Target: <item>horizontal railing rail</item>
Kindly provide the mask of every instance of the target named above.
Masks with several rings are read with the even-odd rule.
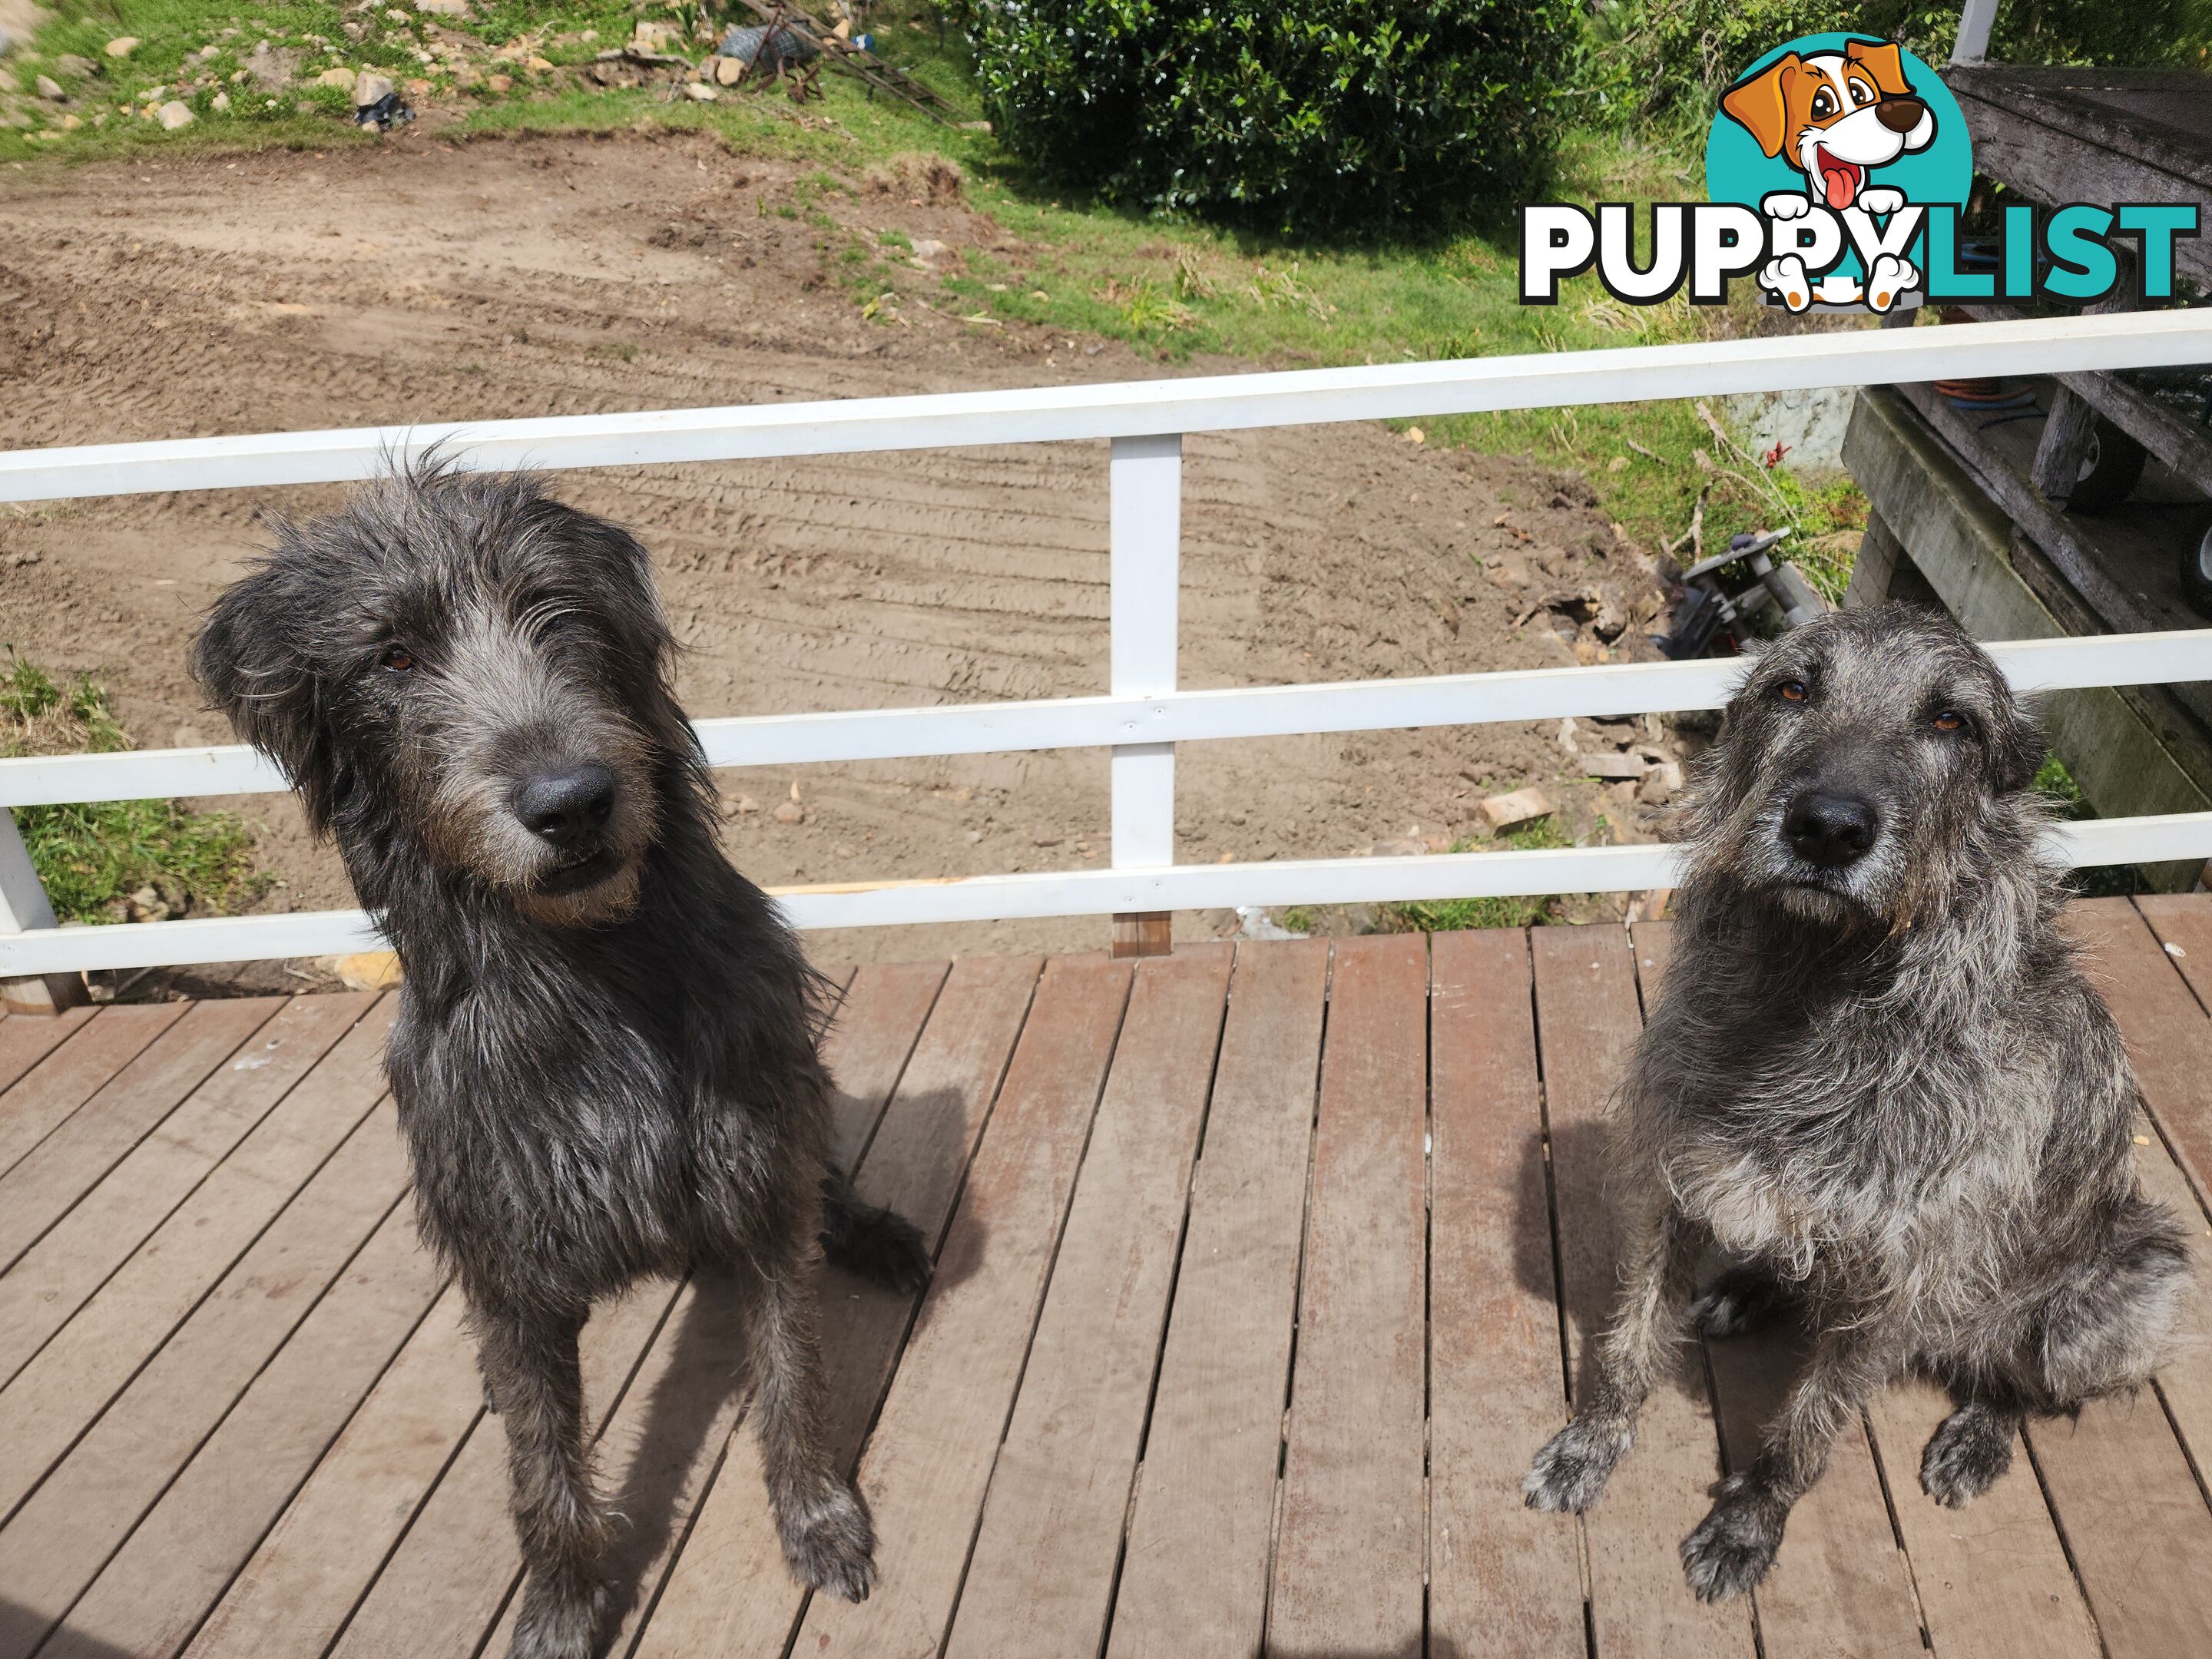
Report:
[[[1627,890],[1670,886],[1680,870],[1676,850],[1655,845],[1184,866],[1174,862],[1173,756],[1183,742],[1712,708],[1726,701],[1740,665],[1724,661],[1620,665],[1316,684],[1184,691],[1175,685],[1182,434],[1198,431],[2042,371],[2069,372],[2212,362],[2212,311],[2173,311],[1807,336],[1534,356],[938,396],[131,443],[0,453],[0,501],[27,502],[155,491],[329,483],[367,477],[439,447],[466,468],[628,465],[1016,442],[1110,438],[1111,684],[1105,696],[702,720],[696,728],[710,765],[771,766],[1093,746],[1112,750],[1113,867],[780,889],[778,900],[798,927],[833,927],[1093,915],[1133,919],[1180,909]],[[73,971],[341,953],[374,944],[375,929],[358,910],[56,928],[9,815],[0,810],[0,979]],[[222,746],[0,760],[0,809],[80,801],[263,793],[285,787],[277,771],[246,747]],[[1990,649],[2025,692],[2212,679],[2212,630],[1999,642]],[[2212,856],[2212,812],[2067,823],[2049,833],[2050,855],[2070,864],[2154,863]]]
[[[1258,428],[2045,372],[2110,370],[2212,361],[2212,311],[2174,310],[1808,335],[1353,368],[795,404],[441,423],[52,448],[0,453],[0,502],[35,502],[108,495],[357,481],[441,447],[473,469],[571,469],[1130,437]]]
[[[1711,709],[1725,703],[1741,663],[1706,659],[1164,693],[1152,697],[1085,697],[702,720],[694,726],[710,767],[722,769],[1188,742]],[[0,759],[0,807],[145,799],[280,793],[289,787],[277,769],[252,748],[234,745]],[[2212,679],[2212,638],[2197,629],[1996,643],[1987,647],[2021,693]]]

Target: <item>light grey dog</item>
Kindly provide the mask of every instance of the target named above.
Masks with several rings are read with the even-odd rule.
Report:
[[[1946,617],[1895,606],[1832,616],[1790,635],[1759,659],[1733,699],[1683,817],[1689,854],[1671,967],[1618,1104],[1614,1170],[1622,1251],[1620,1297],[1570,1425],[1539,1452],[1523,1488],[1531,1507],[1579,1512],[1594,1504],[1631,1443],[1638,1410],[1689,1331],[1726,1336],[1795,1303],[1814,1337],[1809,1364],[1752,1462],[1718,1486],[1714,1507],[1680,1549],[1690,1585],[1707,1601],[1747,1591],[1774,1560],[1792,1504],[1821,1474],[1832,1438],[1878,1390],[1910,1370],[1943,1382],[1958,1405],[1924,1449],[1921,1484],[1939,1504],[1965,1504],[2006,1472],[2021,1419],[2142,1385],[2154,1367],[2187,1279],[2186,1245],[2172,1216],[2140,1194],[2132,1170],[2131,1120],[2140,1097],[2114,1024],[2058,928],[2065,891],[2036,853],[2041,734],[1992,661]],[[1698,1267],[1713,1246],[1733,1265],[1694,1302]]]

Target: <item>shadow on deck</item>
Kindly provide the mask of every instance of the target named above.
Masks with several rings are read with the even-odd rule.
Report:
[[[651,1285],[598,1313],[584,1339],[604,1486],[625,1519],[614,1553],[614,1654],[771,1656],[1419,1656],[1887,1654],[2163,1659],[2212,1653],[2212,1357],[2194,1352],[2139,1399],[2033,1425],[2012,1475],[1965,1511],[1940,1510],[1917,1490],[1919,1447],[1947,1407],[1932,1389],[1895,1389],[1840,1446],[1755,1601],[1704,1607],[1683,1587],[1674,1547],[1778,1399],[1794,1357],[1778,1339],[1711,1344],[1657,1400],[1606,1502],[1583,1521],[1526,1512],[1516,1489],[1530,1453],[1564,1417],[1566,1379],[1613,1279],[1600,1177],[1601,1117],[1668,948],[1662,925],[1200,947],[1133,966],[1093,957],[869,967],[851,973],[831,1054],[842,1085],[838,1146],[866,1194],[919,1220],[939,1244],[939,1279],[920,1304],[831,1275],[823,1304],[836,1434],[859,1463],[883,1540],[878,1592],[860,1608],[808,1601],[781,1565],[743,1417],[736,1320],[719,1284]],[[403,1159],[376,1061],[392,1002],[350,994],[117,1007],[0,1026],[0,1656],[469,1656],[504,1650],[517,1571],[498,1425],[484,1416],[458,1297],[414,1243]],[[2080,906],[2154,1115],[2137,1136],[2142,1179],[2204,1238],[2212,1117],[2212,897]]]

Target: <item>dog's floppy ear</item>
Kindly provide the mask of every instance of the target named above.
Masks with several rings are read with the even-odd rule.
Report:
[[[1903,71],[1900,49],[1894,42],[1852,40],[1844,44],[1845,60],[1862,65],[1871,74],[1879,89],[1887,96],[1911,96],[1912,89]]]
[[[1767,157],[1780,154],[1788,135],[1787,88],[1802,63],[1796,53],[1787,53],[1759,75],[1730,88],[1722,98],[1723,109],[1752,134]]]
[[[237,735],[276,762],[299,794],[315,833],[325,831],[338,787],[317,678],[302,650],[304,623],[288,600],[286,571],[272,558],[223,592],[208,614],[191,649],[191,671],[213,706],[228,718]]]

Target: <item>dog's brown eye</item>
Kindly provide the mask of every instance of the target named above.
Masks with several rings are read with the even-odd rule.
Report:
[[[1778,694],[1784,701],[1792,703],[1803,703],[1808,696],[1808,689],[1802,681],[1790,680],[1782,683],[1778,689]]]
[[[1963,728],[1966,724],[1965,717],[1955,710],[1947,710],[1938,713],[1934,718],[1932,723],[1936,731],[1948,733],[1955,732]]]
[[[396,644],[387,647],[380,657],[380,665],[388,671],[397,673],[406,673],[415,667],[415,658],[404,647]]]

